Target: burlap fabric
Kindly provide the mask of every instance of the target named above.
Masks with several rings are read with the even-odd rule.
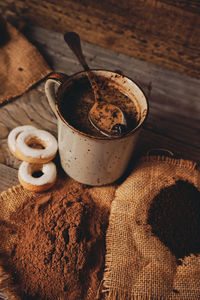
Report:
[[[68,189],[73,186],[77,187],[82,185],[68,177],[63,176],[59,176],[56,183],[54,187],[44,193],[36,193],[25,190],[22,186],[18,185],[11,188],[1,193],[0,198],[0,299],[22,300],[19,294],[20,286],[14,284],[11,278],[11,274],[5,265],[6,263],[4,253],[8,252],[15,242],[14,236],[10,233],[10,229],[17,226],[16,225],[12,218],[12,214],[16,212],[18,208],[27,203],[32,199],[35,199],[35,205],[37,205],[37,201],[39,201],[40,195],[49,194],[53,195],[58,194],[63,197]],[[110,209],[111,201],[113,200],[116,187],[115,185],[111,185],[106,187],[89,187],[87,191],[95,205],[97,206],[102,210],[109,213]],[[97,292],[97,288],[95,289],[90,287],[88,290],[88,295],[87,300],[91,300],[95,299]],[[101,233],[105,236],[105,231]],[[100,280],[97,284],[97,287],[100,283]],[[106,219],[109,216],[105,216]]]
[[[38,51],[17,29],[10,24],[1,22],[0,25],[0,68],[0,104],[1,104],[13,98],[23,94],[26,91],[33,85],[46,76],[51,72],[51,70],[42,57]]]
[[[151,226],[146,223],[147,215],[148,210],[153,198],[165,187],[171,186],[178,180],[183,180],[191,183],[200,191],[200,173],[196,169],[196,164],[192,162],[162,157],[153,156],[144,158],[138,162],[130,176],[120,186],[110,186],[90,188],[89,192],[93,200],[100,206],[106,207],[109,211],[111,206],[109,225],[106,236],[106,266],[102,283],[97,294],[97,298],[120,299],[200,299],[200,286],[199,282],[200,272],[200,255],[192,255],[183,258],[182,264],[178,264],[176,258],[166,246],[156,236],[152,234]],[[2,193],[0,197],[0,216],[2,225],[0,229],[4,244],[1,244],[1,250],[11,246],[13,241],[8,229],[4,224],[13,222],[10,217],[22,203],[32,197],[35,194],[25,191],[21,186],[17,186]],[[18,299],[16,292],[17,287],[13,286],[8,274],[4,269],[0,269],[1,274],[0,287],[5,286],[4,294],[9,295],[10,299]],[[68,178],[65,183],[66,187],[74,182]],[[94,293],[91,299],[95,298]]]
[[[120,185],[116,191],[115,198],[112,203],[109,224],[106,239],[106,267],[104,275],[103,291],[107,299],[116,299],[120,300],[137,299],[200,299],[200,255],[191,254],[183,258],[181,262],[177,263],[177,260],[170,250],[152,232],[151,227],[147,222],[148,211],[151,203],[156,195],[158,195],[161,189],[174,185],[179,180],[190,182],[200,191],[200,173],[195,169],[196,165],[192,162],[168,158],[169,157],[146,157],[135,168],[132,174]],[[179,193],[181,198],[181,189]]]

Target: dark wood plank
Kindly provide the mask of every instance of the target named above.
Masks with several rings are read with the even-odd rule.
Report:
[[[179,140],[170,138],[161,134],[159,134],[147,129],[142,129],[138,142],[138,147],[137,147],[139,155],[144,155],[153,149],[164,149],[168,150],[173,153],[175,157],[178,157],[199,162],[200,162],[200,148],[192,146],[192,145],[181,142]]]
[[[196,79],[167,70],[122,54],[83,42],[83,50],[90,65],[94,68],[104,68],[112,70],[122,70],[124,74],[136,81],[147,94],[151,84],[150,109],[149,116],[145,125],[141,133],[138,145],[138,152],[140,155],[145,154],[150,148],[165,148],[174,152],[183,158],[198,161],[200,160],[200,141],[199,137],[200,125],[200,81]],[[12,185],[12,176],[16,181],[16,170],[18,169],[20,162],[10,154],[7,144],[7,137],[10,131],[17,126],[30,124],[50,132],[57,137],[57,130],[56,119],[49,106],[44,91],[44,81],[34,87],[16,100],[1,107],[0,112],[1,117],[0,124],[0,174],[3,174],[2,189]],[[52,32],[39,28],[30,28],[27,32],[28,36],[38,47],[55,71],[63,72],[69,75],[82,70],[76,59],[64,42],[62,34]],[[4,166],[9,166],[9,176],[5,171]]]
[[[161,0],[157,1],[153,0],[134,0],[130,1],[126,0],[121,1],[111,0],[96,1],[88,0],[81,1],[61,0],[44,0],[40,1],[32,0],[27,1],[21,0],[16,1],[12,0],[0,1],[0,12],[10,19],[14,19],[23,20],[29,24],[38,25],[56,31],[63,33],[68,30],[78,31],[82,39],[91,43],[135,57],[176,71],[200,78],[200,59],[199,55],[200,41],[200,10],[199,1],[183,1]]]
[[[199,0],[175,0],[177,1],[171,0],[159,0],[162,2],[166,4],[170,5],[174,7],[175,6],[177,7],[191,12],[200,13],[200,4]]]
[[[14,128],[18,126],[27,125],[32,125],[40,129],[43,129],[48,131],[55,135],[56,135],[57,131],[56,124],[56,119],[47,102],[44,92],[42,93],[34,89],[33,89],[17,99],[17,100],[4,106],[0,110],[2,127],[6,134],[0,134],[0,162],[18,169],[20,162],[10,154],[7,144],[7,137],[9,132]]]
[[[200,129],[200,81],[156,66],[100,47],[95,46],[83,41],[83,50],[91,67],[96,68],[103,68],[113,70],[119,69],[127,76],[131,78],[148,94],[148,88],[151,83],[150,111],[148,121],[146,124],[146,129],[150,130],[157,134],[162,135],[177,141],[183,143],[200,148],[200,140],[197,135]],[[34,42],[48,60],[54,70],[66,73],[70,75],[81,70],[81,68],[75,57],[65,43],[62,34],[55,33],[37,28],[33,28],[29,30],[29,37]]]
[[[8,148],[7,139],[9,132],[14,128],[18,126],[25,125],[32,125],[40,129],[46,130],[50,132],[55,136],[57,136],[56,120],[47,102],[44,92],[42,93],[34,89],[26,93],[15,101],[8,104],[0,108],[1,121],[0,124],[0,192],[14,185],[19,184],[17,176],[19,166],[21,162],[11,154]]]

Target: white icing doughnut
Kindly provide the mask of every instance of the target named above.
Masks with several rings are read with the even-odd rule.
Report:
[[[18,158],[16,153],[16,149],[15,144],[16,144],[16,140],[19,134],[23,132],[28,130],[32,130],[37,129],[33,126],[29,125],[25,125],[23,126],[19,126],[10,131],[9,135],[8,136],[8,146],[10,151],[14,156]]]
[[[54,184],[56,180],[57,174],[55,163],[51,162],[44,164],[33,164],[26,162],[22,162],[19,168],[18,174],[18,178],[21,184],[25,189],[36,192],[40,192],[45,191],[54,185]],[[38,177],[34,177],[34,173],[39,172],[37,171],[41,172],[41,176],[37,178]]]
[[[16,151],[17,155],[21,160],[26,161],[32,163],[45,163],[51,161],[55,156],[58,148],[58,144],[57,141],[53,135],[52,135],[48,132],[44,130],[39,130],[35,129],[30,131],[25,131],[19,134],[16,141]],[[43,149],[34,148],[29,145],[31,145],[35,144],[43,146]]]

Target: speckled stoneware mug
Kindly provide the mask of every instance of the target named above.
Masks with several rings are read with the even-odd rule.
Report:
[[[115,87],[119,87],[121,92],[125,93],[134,103],[137,109],[139,118],[137,126],[132,130],[122,137],[116,138],[93,136],[80,131],[72,127],[63,117],[58,104],[61,99],[60,95],[67,92],[66,86],[69,86],[71,81],[72,82],[86,76],[86,72],[80,72],[68,78],[64,74],[54,73],[49,76],[45,84],[45,90],[50,106],[58,119],[58,141],[61,164],[66,173],[75,180],[81,183],[94,186],[98,186],[112,183],[122,176],[129,162],[136,144],[139,131],[148,114],[148,103],[146,97],[138,86],[130,79],[117,73],[105,70],[91,70],[94,74],[105,77],[106,79],[114,81]]]

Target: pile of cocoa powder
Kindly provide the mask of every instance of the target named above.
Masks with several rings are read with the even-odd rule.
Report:
[[[196,187],[191,183],[181,180],[179,180],[173,185],[162,189],[159,193],[153,200],[150,206],[147,223],[151,225],[152,229],[152,233],[156,235],[160,240],[163,243],[167,246],[176,258],[178,264],[181,264],[184,257],[192,254],[196,255],[200,253],[200,193]]]
[[[57,183],[56,188],[51,192],[46,193],[42,195],[34,196],[23,204],[11,217],[12,220],[16,227],[12,233],[14,242],[8,253],[8,266],[13,278],[15,284],[20,286],[20,295],[22,299],[46,299],[50,300],[61,299],[75,300],[80,299],[95,299],[96,294],[103,274],[105,250],[105,235],[108,222],[108,210],[96,205],[88,192],[88,188],[75,182],[67,188],[63,183]]]

